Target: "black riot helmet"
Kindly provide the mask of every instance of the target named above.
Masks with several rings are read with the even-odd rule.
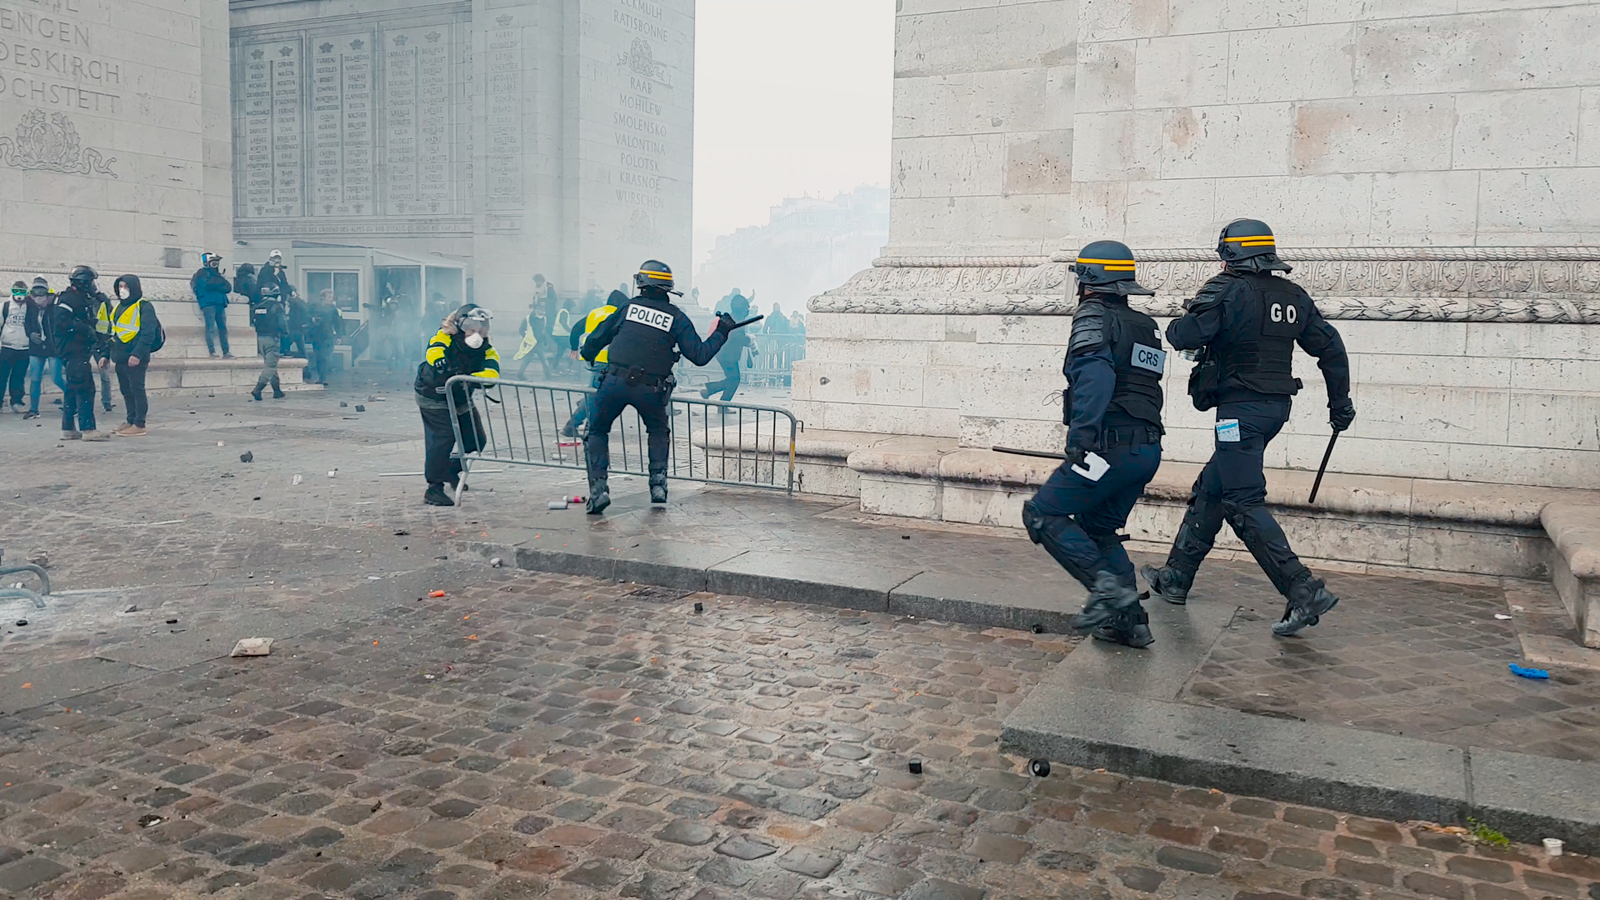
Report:
[[[1123,295],[1153,295],[1154,291],[1139,285],[1135,279],[1136,265],[1132,252],[1128,246],[1118,241],[1101,240],[1090,243],[1080,250],[1072,269],[1080,287],[1090,292]]]
[[[1275,239],[1271,228],[1263,221],[1245,218],[1240,218],[1228,223],[1222,230],[1218,240],[1217,252],[1222,261],[1230,267],[1260,272],[1279,270],[1288,272],[1293,269],[1278,258]]]
[[[675,283],[671,269],[666,264],[656,260],[649,260],[641,264],[639,271],[634,276],[635,286],[642,292],[648,290],[656,290],[681,296],[681,292],[674,291]]]
[[[86,265],[79,265],[72,270],[69,276],[69,283],[80,290],[86,292],[91,291],[98,274],[92,268]]]
[[[1228,223],[1223,229],[1218,239],[1217,252],[1222,261],[1231,262],[1262,256],[1276,254],[1275,238],[1269,226],[1260,220],[1241,218]]]

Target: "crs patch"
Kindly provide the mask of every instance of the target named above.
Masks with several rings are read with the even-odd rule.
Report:
[[[636,304],[630,304],[625,315],[625,321],[634,322],[665,332],[670,332],[674,319],[673,313],[667,311],[654,309]]]
[[[1164,374],[1167,351],[1135,342],[1132,351],[1130,363],[1134,368],[1142,369],[1152,372],[1158,376]]]

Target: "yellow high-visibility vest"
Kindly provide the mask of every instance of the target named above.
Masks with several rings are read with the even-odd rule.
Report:
[[[591,334],[607,319],[617,311],[617,307],[610,305],[605,305],[590,312],[586,317],[584,334],[586,339],[587,335]],[[598,364],[604,364],[608,362],[608,354],[609,346],[598,354],[594,362]],[[582,341],[580,341],[580,351],[582,346]]]
[[[141,329],[141,318],[140,313],[143,300],[131,304],[118,316],[110,304],[101,304],[97,314],[96,331],[102,334],[109,334],[123,343],[131,343],[138,335]]]

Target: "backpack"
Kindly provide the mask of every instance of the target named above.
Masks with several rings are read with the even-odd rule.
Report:
[[[141,301],[145,308],[140,311],[141,324],[144,316],[148,315],[155,328],[155,336],[148,351],[152,354],[163,349],[168,339],[164,327],[156,313],[153,305],[147,301]]]

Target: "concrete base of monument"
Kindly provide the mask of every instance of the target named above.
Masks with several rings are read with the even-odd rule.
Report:
[[[219,394],[243,394],[253,390],[263,364],[257,353],[255,331],[249,326],[247,309],[242,303],[228,306],[229,346],[235,355],[232,359],[211,356],[206,344],[204,322],[197,303],[159,300],[153,303],[167,333],[166,347],[152,358],[146,387],[157,396],[203,396]],[[305,383],[303,375],[307,360],[284,357],[278,364],[279,382],[284,391],[320,391],[323,387]]]

